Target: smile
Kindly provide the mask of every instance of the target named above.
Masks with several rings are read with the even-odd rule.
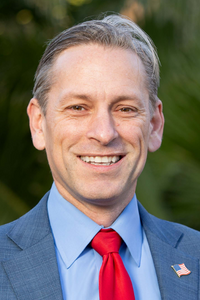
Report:
[[[93,165],[102,165],[106,166],[111,165],[117,162],[121,159],[121,156],[80,156],[80,159],[85,162]]]

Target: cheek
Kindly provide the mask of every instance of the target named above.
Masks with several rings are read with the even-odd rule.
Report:
[[[56,144],[53,146],[61,149],[57,151],[63,151],[63,154],[67,155],[67,152],[74,149],[73,147],[78,145],[85,135],[85,131],[84,127],[80,123],[79,125],[75,122],[72,121],[74,120],[71,120],[67,122],[62,122],[57,126],[56,127],[54,133],[54,143]]]
[[[146,143],[148,142],[149,132],[149,126],[145,122],[136,120],[135,121],[131,123],[129,122],[124,122],[120,124],[116,124],[118,132],[121,137],[122,138],[130,144],[136,144],[145,142]]]

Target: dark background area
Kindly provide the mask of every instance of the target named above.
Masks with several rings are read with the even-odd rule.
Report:
[[[45,153],[33,148],[31,140],[26,112],[26,108],[32,94],[34,74],[47,42],[61,31],[73,25],[107,11],[122,13],[138,23],[152,38],[157,48],[161,63],[161,85],[159,91],[159,97],[163,101],[165,118],[166,122],[162,147],[155,153],[150,153],[145,169],[138,183],[137,197],[149,211],[159,217],[179,222],[200,230],[200,100],[200,8],[198,0],[116,0],[1,0],[0,5],[0,224],[8,222],[20,216],[33,207],[51,186],[52,180]]]

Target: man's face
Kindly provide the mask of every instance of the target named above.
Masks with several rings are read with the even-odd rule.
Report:
[[[129,202],[134,195],[137,179],[142,171],[146,160],[148,148],[154,152],[160,145],[163,122],[160,101],[158,104],[153,115],[150,115],[149,104],[149,95],[145,83],[145,72],[141,60],[130,50],[125,50],[118,48],[111,48],[90,44],[70,48],[61,53],[54,64],[53,71],[55,79],[48,96],[47,112],[44,117],[34,98],[31,105],[37,107],[31,111],[38,111],[37,118],[40,130],[34,134],[32,129],[33,142],[38,149],[46,149],[48,160],[56,186],[62,195],[71,202],[77,201],[103,206],[114,205],[120,201]],[[34,114],[30,113],[30,120]]]

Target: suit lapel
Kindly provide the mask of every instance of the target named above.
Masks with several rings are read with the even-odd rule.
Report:
[[[198,300],[198,280],[199,276],[198,263],[199,265],[198,259],[192,258],[179,251],[175,248],[159,239],[159,238],[150,232],[151,231],[146,230],[146,233],[154,263],[156,271],[161,294],[163,300],[172,300],[176,299],[189,300]],[[191,274],[184,276],[178,277],[171,267],[172,265],[184,263],[191,272]]]
[[[179,231],[174,228],[170,230],[170,223],[161,221],[150,215],[140,205],[140,212],[144,230],[148,240],[156,271],[161,294],[162,300],[172,300],[176,299],[189,300],[197,300],[198,298],[199,264],[199,260],[186,254],[178,249],[177,245],[183,234]],[[184,263],[191,272],[191,274],[184,276],[178,277],[171,267],[172,265]]]
[[[57,267],[56,258],[54,253],[53,244],[53,239],[50,234],[39,243],[30,248],[23,250],[19,254],[15,255],[14,259],[7,261],[3,263],[4,268],[8,276],[16,295],[17,295],[17,299],[24,300],[36,300],[34,299],[40,300],[44,299],[53,300],[63,300],[62,295]]]
[[[18,300],[47,300],[63,300],[53,239],[49,223],[47,211],[47,203],[48,195],[46,195],[36,207],[26,215],[15,222],[13,228],[7,235],[17,246],[16,254],[11,257],[13,258],[2,263]],[[172,300],[176,299],[189,300],[198,300],[199,265],[199,260],[186,254],[178,249],[178,244],[184,234],[169,223],[158,219],[147,213],[143,207],[139,205],[141,220],[147,237],[154,262],[161,294],[162,300]],[[178,277],[172,269],[170,265],[178,264],[185,263],[186,267],[192,272],[190,275]]]
[[[63,300],[55,251],[54,242],[49,223],[46,206],[47,204],[47,196],[45,196],[37,206],[30,212],[15,223],[15,225],[9,233],[8,236],[19,248],[18,252],[9,260],[3,262],[4,269],[8,276],[18,300],[42,300],[46,299],[51,300]]]

